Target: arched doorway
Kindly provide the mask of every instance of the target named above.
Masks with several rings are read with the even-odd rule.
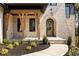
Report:
[[[54,21],[51,19],[47,19],[46,24],[46,35],[49,37],[54,37],[55,36],[54,27]]]

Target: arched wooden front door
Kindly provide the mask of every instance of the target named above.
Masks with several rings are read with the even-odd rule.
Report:
[[[51,37],[55,36],[54,31],[54,21],[52,19],[48,19],[46,22],[46,32],[47,36]]]

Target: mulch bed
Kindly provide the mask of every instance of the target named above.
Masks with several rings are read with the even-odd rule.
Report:
[[[19,46],[13,49],[9,49],[8,57],[9,56],[19,56],[31,53],[43,50],[49,47],[51,45],[49,44],[38,44],[38,46],[36,47],[34,47],[30,50],[25,50],[25,49],[28,45],[25,43],[24,43]]]

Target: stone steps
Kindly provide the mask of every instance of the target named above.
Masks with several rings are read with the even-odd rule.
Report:
[[[61,43],[59,44],[63,43],[62,44],[65,43],[66,43],[66,39],[65,39],[58,37],[48,37],[49,42],[53,44],[56,43],[54,44],[58,44]]]
[[[58,37],[47,37],[50,43],[53,44],[65,44],[66,43],[66,39],[65,39]],[[33,37],[35,38],[31,37],[26,37],[24,40],[26,41],[30,39],[31,40],[38,40],[38,37]],[[40,38],[40,42],[42,39],[43,38]]]
[[[65,44],[67,42],[64,40],[50,40],[48,41],[52,44]]]

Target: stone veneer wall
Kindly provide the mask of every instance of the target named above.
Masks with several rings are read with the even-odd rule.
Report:
[[[72,42],[73,40],[72,45],[75,44],[75,38],[76,40],[75,35],[75,16],[73,15],[71,15],[69,19],[67,17],[66,21],[67,20],[68,27],[70,32],[70,36],[72,37]]]
[[[3,14],[4,10],[0,5],[0,43],[2,43],[3,39]]]
[[[59,4],[61,3],[58,3],[57,6],[48,6],[45,12],[40,20],[40,27],[41,25],[40,30],[40,35],[42,38],[45,34],[46,36],[46,20],[50,18],[54,20],[56,23],[56,27],[55,25],[56,29],[55,28],[56,31],[56,36],[59,37],[66,39],[70,36],[74,39],[75,37],[75,16],[73,15],[71,15],[69,19],[67,17],[66,19],[65,10],[65,4],[63,3]],[[50,10],[52,7],[52,14],[51,16],[51,11]]]

